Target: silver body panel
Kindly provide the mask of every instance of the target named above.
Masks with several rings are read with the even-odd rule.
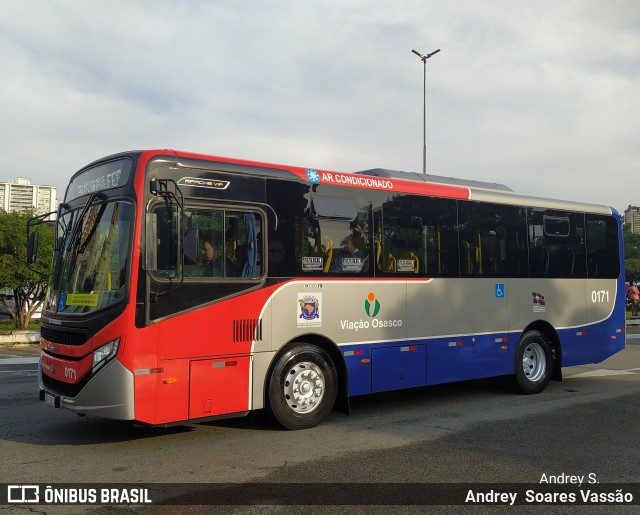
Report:
[[[455,367],[474,367],[473,373],[477,378],[514,372],[513,354],[522,333],[534,323],[546,323],[561,335],[561,351],[566,346],[570,364],[576,361],[595,362],[605,358],[597,357],[608,344],[608,336],[599,336],[591,331],[597,327],[610,335],[622,321],[611,319],[617,292],[617,279],[484,279],[440,278],[418,280],[293,280],[278,288],[269,299],[261,316],[267,338],[254,344],[253,385],[251,404],[254,409],[263,407],[265,381],[269,368],[279,349],[293,341],[304,341],[309,335],[320,336],[341,348],[347,348],[351,345],[393,347],[411,344],[425,345],[428,361],[427,384],[457,380]],[[317,299],[319,309],[318,318],[307,320],[301,317],[300,298]],[[452,368],[451,376],[435,377],[432,372],[443,364]],[[371,293],[380,305],[375,316],[373,306],[367,311],[365,302]],[[599,298],[593,303],[595,292],[609,292]],[[495,361],[484,369],[487,357]],[[449,350],[447,346],[455,344],[462,348]],[[534,294],[539,294],[538,302],[534,302]],[[505,354],[495,352],[501,347]]]
[[[60,396],[60,407],[68,409],[79,414],[96,416],[121,420],[134,420],[134,375],[122,365],[116,358],[108,363],[87,384],[76,397]],[[39,384],[40,390],[47,391],[43,384],[41,367],[39,363]]]

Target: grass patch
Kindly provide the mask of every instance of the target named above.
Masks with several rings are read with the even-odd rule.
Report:
[[[0,321],[0,331],[4,331],[3,332],[16,330],[14,322],[10,319]],[[28,330],[40,331],[40,322],[35,321],[31,321],[28,325]]]

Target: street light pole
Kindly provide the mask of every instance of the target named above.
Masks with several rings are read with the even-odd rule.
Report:
[[[412,50],[412,53],[416,54],[423,62],[423,174],[426,174],[426,61],[431,57],[440,51],[440,48],[434,51],[425,55],[420,54],[417,50]]]

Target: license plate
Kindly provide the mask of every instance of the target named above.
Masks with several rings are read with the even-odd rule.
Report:
[[[56,396],[47,392],[45,392],[44,398],[45,402],[49,404],[54,407],[56,407]]]

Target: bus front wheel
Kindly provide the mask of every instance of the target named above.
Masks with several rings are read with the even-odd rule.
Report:
[[[277,361],[271,373],[268,388],[268,406],[272,419],[286,429],[294,430],[311,428],[319,424],[332,410],[336,399],[338,382],[336,369],[330,357],[321,349],[313,345],[305,344],[298,344],[285,352]]]
[[[542,392],[546,387],[551,379],[553,363],[551,353],[549,339],[541,332],[536,330],[532,330],[525,333],[521,338],[518,344],[515,355],[515,385],[520,392],[527,394],[536,394]]]

